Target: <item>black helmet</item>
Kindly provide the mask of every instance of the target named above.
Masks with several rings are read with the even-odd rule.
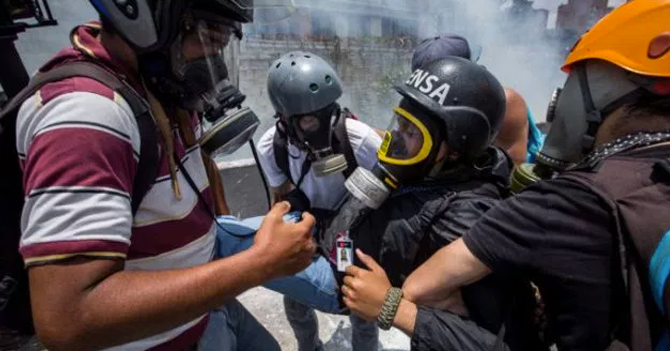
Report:
[[[417,106],[425,113],[440,120],[444,123],[447,144],[450,152],[457,152],[462,159],[470,159],[479,155],[493,142],[502,124],[506,106],[506,100],[503,87],[495,77],[482,66],[471,61],[457,57],[449,57],[423,65],[415,70],[404,84],[394,87],[398,92],[411,103]]]
[[[180,17],[186,8],[190,6],[228,19],[232,21],[243,23],[253,21],[254,0],[89,0],[105,22],[109,24],[139,53],[150,52],[163,49],[176,38],[180,23]]]
[[[217,119],[224,109],[236,107],[244,97],[238,92],[239,56],[239,43],[242,37],[241,23],[252,21],[254,9],[270,0],[89,0],[100,14],[104,26],[112,27],[137,53],[141,76],[161,101],[171,103],[188,110],[209,113],[211,119]]]

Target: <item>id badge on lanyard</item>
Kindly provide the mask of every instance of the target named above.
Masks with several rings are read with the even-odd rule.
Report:
[[[353,256],[354,252],[354,248],[353,241],[349,237],[349,233],[348,231],[342,236],[338,237],[336,241],[337,258],[337,268],[339,272],[345,272],[347,267],[353,264],[354,259]]]

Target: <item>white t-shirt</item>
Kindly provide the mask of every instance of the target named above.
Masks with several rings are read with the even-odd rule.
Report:
[[[317,208],[333,210],[337,208],[345,196],[347,191],[344,185],[345,178],[342,172],[322,177],[316,177],[311,168],[306,175],[300,187],[310,200],[312,207]],[[381,144],[381,138],[371,127],[357,120],[346,118],[346,126],[351,146],[359,166],[370,170],[377,161],[377,152]],[[257,148],[261,165],[271,187],[278,187],[289,180],[276,163],[273,148],[273,143],[276,127],[272,127],[263,135],[258,143]],[[305,161],[307,153],[297,148],[289,142],[288,148],[289,156],[289,168],[293,179],[297,181],[300,177],[302,166]]]

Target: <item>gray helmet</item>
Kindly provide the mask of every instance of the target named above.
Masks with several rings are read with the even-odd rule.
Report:
[[[276,112],[286,117],[306,114],[320,110],[336,102],[341,96],[343,92],[341,82],[336,72],[325,60],[318,56],[308,52],[294,51],[286,54],[274,62],[270,68],[267,87],[270,100]]]
[[[213,14],[227,18],[232,21],[244,23],[253,21],[254,0],[163,0],[159,1],[145,0],[89,0],[104,21],[109,24],[138,52],[142,53],[155,51],[165,48],[176,38],[181,16],[185,9],[190,6],[200,8]]]

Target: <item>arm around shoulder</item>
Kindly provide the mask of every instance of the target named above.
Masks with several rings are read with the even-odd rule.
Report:
[[[491,270],[475,256],[472,254],[461,238],[438,251],[408,277],[403,286],[403,293],[409,300],[419,305],[440,306],[455,292],[462,287],[477,281],[490,274]]]

